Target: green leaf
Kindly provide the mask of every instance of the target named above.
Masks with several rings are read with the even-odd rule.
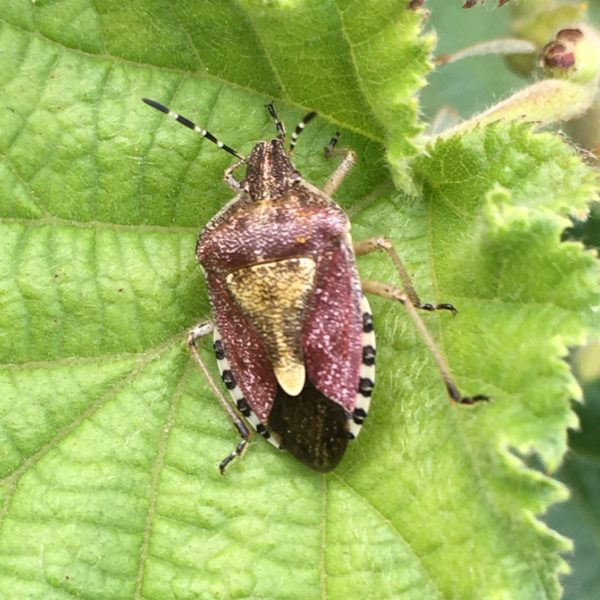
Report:
[[[561,356],[595,327],[591,306],[599,300],[595,259],[577,244],[559,242],[569,211],[582,211],[595,192],[594,176],[559,138],[505,125],[479,130],[421,151],[415,137],[420,130],[415,95],[427,71],[432,38],[419,36],[421,18],[402,1],[375,0],[365,3],[306,0],[165,3],[139,0],[119,5],[69,1],[4,3],[0,8],[1,69],[0,166],[0,588],[15,598],[232,598],[239,597],[320,598],[556,597],[565,541],[534,517],[566,493],[560,484],[526,467],[520,455],[535,452],[553,469],[564,454],[566,427],[576,423],[567,399],[580,393]],[[384,234],[395,242],[425,302],[454,302],[460,313],[424,315],[463,392],[490,394],[492,402],[470,408],[450,405],[432,360],[400,306],[373,299],[378,345],[378,380],[370,417],[339,468],[329,476],[313,473],[259,439],[223,478],[216,467],[238,440],[185,349],[185,330],[210,315],[205,286],[194,259],[196,231],[232,196],[221,180],[231,157],[141,103],[142,95],[158,99],[198,122],[243,153],[274,132],[263,104],[273,99],[289,130],[308,109],[321,113],[301,137],[294,161],[307,179],[320,186],[335,166],[320,151],[336,129],[357,153],[357,165],[335,197],[352,217],[355,239]],[[371,255],[360,261],[361,274],[371,279],[398,281],[386,255]],[[394,188],[392,177],[416,192],[410,197]],[[203,355],[213,362],[208,341]]]

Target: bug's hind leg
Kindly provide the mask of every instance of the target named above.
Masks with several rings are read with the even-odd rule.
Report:
[[[379,250],[385,251],[392,261],[402,281],[404,292],[408,297],[414,307],[428,311],[447,310],[456,315],[457,311],[453,304],[443,303],[435,305],[428,303],[422,303],[413,285],[409,275],[392,243],[384,237],[373,237],[354,243],[354,251],[356,256],[360,256],[366,254]]]
[[[450,399],[456,403],[470,405],[480,401],[484,401],[489,400],[489,397],[479,394],[472,396],[463,396],[454,382],[447,364],[445,360],[434,341],[409,296],[405,291],[385,283],[376,281],[364,280],[361,283],[363,292],[377,295],[386,299],[396,301],[402,303],[406,309],[423,341],[431,353],[435,361],[445,386]]]
[[[198,324],[189,331],[187,343],[189,349],[197,365],[205,377],[212,391],[227,414],[230,420],[240,436],[241,440],[236,447],[235,450],[222,460],[219,466],[221,474],[224,474],[226,467],[237,457],[243,455],[253,434],[244,421],[236,412],[220,390],[202,358],[199,353],[196,341],[201,338],[214,332],[214,324],[210,321],[206,321]]]
[[[377,295],[384,298],[402,303],[410,316],[422,339],[432,355],[444,382],[448,394],[452,401],[462,404],[473,404],[479,401],[490,400],[487,396],[480,394],[472,396],[463,396],[454,382],[447,364],[416,309],[418,308],[426,311],[447,310],[455,314],[457,309],[451,304],[445,303],[434,305],[427,303],[422,303],[413,285],[409,275],[392,243],[384,237],[374,237],[354,243],[355,254],[359,256],[378,250],[382,250],[386,252],[392,261],[402,281],[404,290],[382,282],[374,281],[362,281],[363,292]]]

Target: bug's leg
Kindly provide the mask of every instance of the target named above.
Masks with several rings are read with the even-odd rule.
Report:
[[[205,363],[199,353],[196,341],[214,331],[214,325],[209,320],[196,325],[189,331],[187,345],[196,363],[208,382],[209,386],[228,416],[233,425],[242,439],[236,447],[235,450],[222,460],[219,466],[221,474],[223,474],[227,465],[237,457],[242,456],[247,448],[252,435],[251,431],[246,425],[242,418],[237,414],[225,397],[215,382]]]
[[[241,165],[245,164],[245,160],[242,160],[227,168],[224,174],[224,181],[226,185],[232,189],[237,192],[241,191],[241,182],[233,176],[234,171],[238,169]]]
[[[325,184],[322,190],[325,195],[331,197],[335,192],[351,169],[355,161],[355,153],[351,150],[347,150],[344,158]]]
[[[340,132],[336,132],[324,150],[327,159],[335,155],[343,155],[344,157],[342,161],[331,175],[323,187],[322,192],[327,196],[332,196],[335,192],[351,169],[355,161],[356,156],[354,151],[345,149],[336,149],[337,142],[339,138]]]
[[[480,401],[487,401],[490,397],[480,394],[470,397],[462,395],[453,380],[448,365],[437,347],[427,328],[418,313],[408,294],[404,291],[400,289],[385,283],[376,281],[364,280],[361,283],[363,292],[377,295],[386,299],[402,303],[412,320],[422,340],[431,353],[435,361],[444,383],[448,394],[451,400],[457,403],[470,405]]]
[[[447,310],[454,314],[458,313],[456,309],[452,304],[444,303],[433,305],[429,303],[422,303],[413,285],[409,275],[392,243],[384,237],[374,237],[363,240],[354,243],[354,251],[356,256],[360,256],[366,254],[379,250],[386,251],[393,263],[402,281],[404,291],[409,298],[413,306],[426,311]]]

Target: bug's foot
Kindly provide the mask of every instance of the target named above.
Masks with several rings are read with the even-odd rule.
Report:
[[[453,305],[449,303],[444,303],[435,305],[428,303],[423,304],[418,304],[417,308],[427,311],[432,312],[438,310],[445,310],[450,311],[453,315],[457,314],[457,310]]]
[[[222,476],[225,474],[225,470],[230,463],[236,458],[243,455],[248,443],[248,439],[243,439],[237,446],[234,451],[221,461],[219,465],[219,470]]]
[[[451,382],[447,381],[446,384],[447,391],[452,401],[458,404],[468,405],[472,405],[478,402],[483,401],[489,401],[490,397],[486,395],[479,394],[472,396],[462,396],[457,387]]]
[[[490,397],[486,395],[481,394],[477,394],[477,395],[469,397],[462,397],[458,402],[459,404],[472,405],[476,403],[482,401],[486,401],[484,402],[490,401]]]
[[[336,146],[340,135],[340,131],[336,131],[326,147],[324,148],[324,152],[325,158],[330,158],[340,152],[336,150]]]

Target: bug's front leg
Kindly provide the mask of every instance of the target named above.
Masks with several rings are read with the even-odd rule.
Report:
[[[187,345],[197,365],[205,377],[212,391],[227,414],[233,425],[242,439],[236,447],[235,450],[222,460],[219,466],[221,474],[224,474],[225,469],[237,456],[242,456],[245,451],[253,434],[244,421],[236,412],[220,390],[202,358],[199,353],[196,341],[201,338],[214,332],[214,324],[210,321],[205,321],[196,325],[189,331]]]
[[[336,155],[340,155],[344,156],[342,161],[331,175],[323,187],[322,192],[327,196],[331,197],[333,195],[352,168],[354,164],[356,156],[354,151],[346,149],[337,149],[336,146],[340,133],[336,132],[324,150],[325,157],[329,158]]]
[[[354,251],[356,256],[364,255],[378,250],[382,250],[386,252],[392,261],[402,281],[404,292],[408,297],[414,307],[428,311],[447,310],[456,315],[457,311],[453,304],[443,303],[435,305],[428,303],[422,303],[413,285],[409,275],[392,243],[387,238],[381,237],[373,237],[354,243]]]
[[[241,165],[245,164],[245,159],[239,161],[231,166],[227,168],[224,174],[224,183],[233,190],[237,192],[241,191],[241,184],[239,180],[235,178],[233,174]]]

